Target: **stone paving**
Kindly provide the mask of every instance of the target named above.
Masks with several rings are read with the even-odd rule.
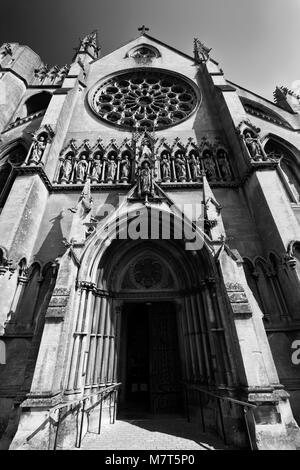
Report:
[[[228,449],[230,448],[224,445],[221,439],[208,433],[202,433],[199,428],[199,425],[194,423],[188,423],[185,418],[178,417],[160,417],[152,419],[116,420],[115,424],[104,423],[102,427],[100,436],[94,433],[87,433],[83,440],[81,449],[84,450],[181,450],[205,450]]]

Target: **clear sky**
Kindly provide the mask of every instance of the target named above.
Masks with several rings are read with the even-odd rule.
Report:
[[[300,0],[80,0],[1,0],[0,35],[0,45],[4,42],[17,42],[30,46],[48,65],[70,63],[74,48],[77,44],[79,38],[95,29],[99,30],[99,37],[103,55],[110,52],[138,35],[137,27],[144,24],[150,28],[149,34],[186,53],[192,54],[193,38],[197,37],[208,46],[212,48],[211,56],[219,62],[224,71],[226,78],[270,99],[276,85],[284,85],[290,87],[294,81],[300,79],[300,46],[299,35],[300,13]]]

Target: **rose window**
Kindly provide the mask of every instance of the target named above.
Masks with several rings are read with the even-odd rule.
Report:
[[[144,71],[140,70],[133,73],[131,72],[116,76],[106,81],[96,88],[91,98],[91,105],[94,112],[101,118],[112,124],[132,129],[135,128],[144,128],[151,130],[167,127],[179,123],[188,117],[195,109],[197,102],[197,96],[195,90],[188,82],[183,79],[173,75],[165,73]]]

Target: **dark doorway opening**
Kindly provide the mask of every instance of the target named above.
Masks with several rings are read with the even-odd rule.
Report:
[[[125,303],[122,314],[122,325],[123,334],[121,338],[123,345],[121,352],[122,357],[121,361],[123,389],[123,398],[120,410],[130,412],[167,413],[180,412],[182,407],[181,376],[181,368],[176,314],[175,305],[171,302],[140,302],[138,303]]]

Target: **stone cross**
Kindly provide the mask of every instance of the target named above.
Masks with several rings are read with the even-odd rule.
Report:
[[[142,32],[140,33],[143,34],[147,31],[149,31],[149,28],[144,25],[142,25],[142,26],[138,28],[138,31]]]

